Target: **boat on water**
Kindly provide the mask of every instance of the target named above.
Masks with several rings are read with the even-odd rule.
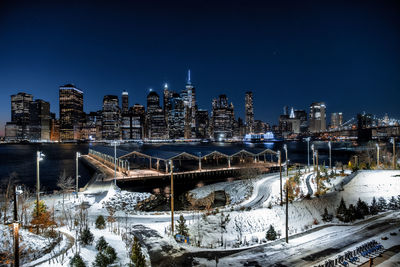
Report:
[[[279,138],[276,138],[272,132],[265,132],[267,133],[253,134],[246,134],[243,139],[243,142],[248,143],[272,143],[283,142],[283,139]]]

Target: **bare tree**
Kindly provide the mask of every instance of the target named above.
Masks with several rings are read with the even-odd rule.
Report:
[[[3,221],[5,225],[6,224],[7,218],[8,209],[11,201],[13,197],[13,186],[18,176],[16,172],[12,172],[5,181],[3,181],[4,188],[3,199],[2,203],[3,205],[2,209],[4,213],[3,217]]]
[[[243,224],[244,226],[243,219],[239,218],[238,217],[240,216],[236,216],[234,220],[234,228],[238,234],[238,241],[241,242],[243,230]]]
[[[58,181],[57,179],[57,185],[61,190],[63,198],[63,209],[64,207],[64,195],[68,190],[72,190],[74,187],[74,178],[70,177],[72,176],[67,176],[65,170],[60,174]]]

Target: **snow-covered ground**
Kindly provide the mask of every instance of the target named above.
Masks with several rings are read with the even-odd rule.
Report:
[[[209,185],[202,186],[189,191],[189,195],[194,199],[201,199],[206,197],[216,191],[224,191],[227,195],[229,200],[229,204],[233,205],[240,203],[250,196],[253,186],[253,180],[237,180],[235,181],[225,182],[221,182]]]
[[[40,257],[44,250],[51,248],[52,246],[53,239],[43,237],[30,232],[24,229],[19,229],[20,243],[21,253],[22,262],[24,262],[28,259],[35,259]],[[13,245],[13,230],[12,225],[7,226],[0,224],[0,254],[5,253],[12,253]],[[31,255],[28,258],[27,255]]]
[[[350,225],[340,226],[332,226],[341,222],[334,219],[330,224],[331,226],[315,229],[325,224],[320,219],[325,207],[329,213],[334,214],[341,198],[345,200],[347,205],[353,204],[360,198],[370,204],[373,197],[383,197],[387,199],[400,194],[400,171],[378,171],[361,171],[350,180],[343,177],[331,178],[328,187],[334,188],[325,195],[308,199],[296,198],[294,202],[289,204],[289,234],[299,236],[291,241],[290,247],[281,243],[275,244],[265,240],[266,232],[271,224],[282,238],[284,234],[285,228],[284,222],[285,214],[285,206],[280,206],[279,174],[268,174],[253,180],[225,182],[198,188],[191,191],[192,197],[201,198],[216,190],[223,190],[229,195],[230,205],[222,209],[217,213],[206,214],[202,212],[182,212],[187,221],[192,245],[178,244],[169,236],[170,212],[156,213],[132,212],[132,208],[137,202],[146,198],[151,194],[122,191],[110,185],[98,186],[95,191],[90,189],[83,193],[79,193],[79,198],[66,197],[64,201],[67,209],[72,210],[81,202],[87,202],[90,206],[88,210],[91,230],[95,237],[95,243],[100,236],[104,236],[107,242],[116,249],[118,256],[118,265],[126,265],[129,261],[127,255],[127,249],[120,233],[130,231],[137,232],[143,236],[147,257],[155,251],[164,251],[163,255],[180,255],[185,252],[196,252],[211,249],[218,251],[231,250],[254,247],[267,246],[275,253],[272,257],[278,260],[283,255],[301,255],[302,242],[306,242],[310,249],[316,247],[322,236],[326,236],[326,242],[339,239],[344,235],[350,237],[354,231],[362,231],[362,226],[358,227]],[[107,205],[116,210],[115,217],[121,230],[119,234],[107,229],[101,230],[95,229],[93,224],[98,215],[108,216]],[[94,244],[85,248],[80,248],[81,256],[88,265],[93,262],[96,254]],[[53,206],[59,214],[62,209],[62,195],[54,195],[43,198],[49,207]],[[300,178],[300,195],[306,196],[308,192],[307,179],[312,173],[303,173]],[[55,261],[42,258],[47,261],[40,266],[67,266],[69,261]],[[222,266],[227,265],[235,266],[235,256],[233,260],[221,259]],[[76,233],[62,226],[61,230],[74,237]],[[244,252],[237,259],[243,260],[253,256]],[[72,257],[73,253],[77,249],[74,244],[66,256]],[[221,221],[229,215],[226,226],[221,228]],[[198,262],[208,265],[207,261],[199,258]],[[315,181],[310,177],[310,185],[315,187]],[[298,235],[311,229],[315,230],[302,235]],[[344,180],[343,190],[338,189]],[[133,228],[142,224],[143,229]],[[179,217],[179,211],[175,216],[176,221]],[[221,238],[224,244],[221,248]],[[145,236],[151,232],[151,236]]]

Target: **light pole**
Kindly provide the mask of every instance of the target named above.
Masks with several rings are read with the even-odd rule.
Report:
[[[316,168],[317,174],[316,174],[317,190],[317,194],[319,194],[319,159],[318,161],[319,154],[317,149],[316,151],[315,154],[316,152],[315,158],[316,156]]]
[[[314,144],[311,145],[311,146],[313,158],[313,172],[315,172],[315,153]]]
[[[76,190],[75,188],[76,194],[76,198],[78,195],[78,189],[79,191],[78,184],[79,176],[78,165],[78,161],[81,155],[80,152],[76,152]]]
[[[288,163],[289,159],[288,158],[288,153],[287,146],[288,145],[284,144],[284,147],[283,147],[285,151],[286,163],[286,176],[288,176]]]
[[[392,137],[391,141],[393,145],[393,169],[396,170],[396,158],[395,143],[395,137]]]
[[[379,145],[380,144],[376,143],[377,153],[377,168],[379,168]]]
[[[307,160],[308,164],[308,169],[310,167],[309,152],[309,147],[310,137],[308,137],[306,138],[307,144],[307,158],[308,162]]]
[[[285,231],[286,235],[286,243],[288,243],[288,196],[289,184],[288,167],[288,155],[287,146],[288,145],[284,144],[284,147],[286,159],[286,221],[286,227]]]
[[[173,175],[173,162],[174,161],[170,160],[171,174],[171,231],[172,237],[174,234],[174,192]]]
[[[278,151],[278,158],[279,164],[280,180],[280,204],[282,207],[283,203],[283,199],[282,184],[282,171],[281,156],[281,151]]]
[[[18,186],[14,185],[14,221],[13,225],[14,241],[14,265],[15,267],[19,267],[19,228],[18,215],[17,195],[21,194],[22,192],[22,190],[20,186],[16,187]]]
[[[331,157],[331,141],[328,142],[329,152],[329,167],[332,171]]]
[[[45,155],[39,151],[37,151],[36,164],[37,162],[37,173],[36,190],[36,216],[39,217],[39,208],[40,190],[40,175],[39,162],[44,159],[44,157]]]
[[[116,146],[120,144],[116,141],[113,141],[112,143],[114,146],[114,185],[116,185],[117,173],[116,168],[117,170],[117,155]]]

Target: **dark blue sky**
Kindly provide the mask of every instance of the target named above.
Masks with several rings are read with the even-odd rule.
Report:
[[[51,102],[51,110],[58,113],[58,86],[71,81],[84,91],[84,111],[94,111],[101,108],[102,99],[105,94],[119,94],[125,89],[130,93],[130,104],[139,103],[144,104],[149,87],[160,93],[165,82],[169,83],[171,89],[179,91],[184,88],[187,68],[192,69],[192,80],[197,89],[199,107],[210,109],[212,98],[222,93],[226,93],[235,106],[236,115],[243,116],[245,90],[254,91],[256,118],[275,124],[284,104],[307,110],[310,103],[316,101],[326,101],[328,112],[343,111],[346,119],[363,110],[381,115],[387,112],[390,116],[400,117],[399,101],[400,93],[400,1],[219,1],[188,0],[183,2],[159,1],[26,1],[9,1],[1,0],[0,5],[0,131],[2,134],[4,122],[10,120],[10,95],[22,91]]]

